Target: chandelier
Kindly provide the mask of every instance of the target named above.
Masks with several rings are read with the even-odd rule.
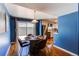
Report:
[[[36,19],[36,11],[34,9],[34,20],[33,18],[32,23],[37,23],[38,21]]]

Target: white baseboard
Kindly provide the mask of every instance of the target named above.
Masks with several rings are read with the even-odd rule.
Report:
[[[54,45],[54,47],[55,47],[68,53],[72,55],[73,56],[78,56],[78,55],[69,51],[58,46]]]
[[[69,51],[58,46],[54,45],[54,47],[55,47],[68,53],[72,55],[73,56],[78,56],[78,55]],[[11,45],[8,47],[7,53],[6,51],[6,55],[7,57],[11,46]]]
[[[9,56],[8,55],[11,45],[8,47],[8,49],[5,56]]]

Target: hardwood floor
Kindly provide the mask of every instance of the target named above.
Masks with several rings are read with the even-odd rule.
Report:
[[[52,47],[49,51],[47,47],[45,47],[45,48],[41,50],[40,55],[41,56],[72,56],[70,54],[57,48],[52,46]],[[10,50],[8,56],[17,56],[17,53],[16,44],[17,43],[13,44],[12,45],[10,48]],[[38,54],[37,55],[38,57]]]
[[[9,56],[17,56],[17,50],[16,43],[13,43],[10,48],[8,55]]]
[[[45,56],[72,56],[70,54],[57,48],[56,47],[52,47],[49,51],[47,47],[45,47],[42,51]]]

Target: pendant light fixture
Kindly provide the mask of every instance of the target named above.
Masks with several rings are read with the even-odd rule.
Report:
[[[36,19],[36,10],[34,10],[34,20],[33,18],[32,23],[37,23],[38,21]]]

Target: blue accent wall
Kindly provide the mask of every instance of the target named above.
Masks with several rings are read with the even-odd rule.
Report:
[[[16,22],[14,17],[11,16],[9,17],[10,21],[9,19],[10,23],[9,22],[10,25],[10,42],[15,42],[16,40]]]
[[[8,44],[5,45],[0,48],[0,56],[5,56],[10,45]]]
[[[79,50],[79,2],[78,5],[78,19],[77,24],[78,36],[78,48]],[[78,50],[78,55],[79,55],[79,51]]]
[[[79,37],[78,39],[79,30],[78,32],[79,28],[77,24],[78,24],[78,12],[75,12],[65,15],[59,17],[58,20],[58,30],[59,34],[55,35],[54,34],[55,43],[54,44],[60,47],[72,52],[76,54],[78,54],[78,49],[79,51],[78,47],[78,43]]]

